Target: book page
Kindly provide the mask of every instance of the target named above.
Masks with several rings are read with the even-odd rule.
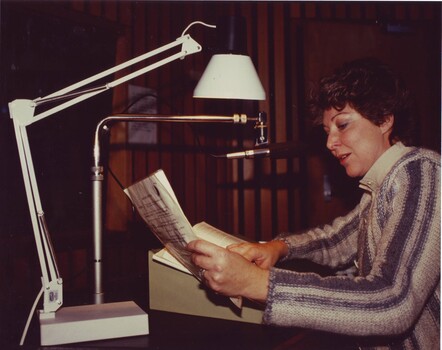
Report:
[[[196,235],[198,239],[203,239],[224,248],[231,244],[240,243],[245,241],[238,237],[229,234],[205,222],[201,222],[193,226],[193,230]],[[153,259],[176,269],[190,274],[192,273],[187,269],[165,248],[164,248],[153,255]]]
[[[185,267],[171,254],[169,252],[166,248],[164,248],[160,250],[153,254],[152,259],[163,264],[178,270],[185,273],[192,275],[192,273]]]
[[[205,222],[201,222],[193,226],[193,230],[198,238],[208,241],[224,248],[232,244],[241,243],[245,241],[235,236],[229,234]]]
[[[140,215],[146,224],[173,256],[193,274],[198,278],[199,276],[199,268],[194,265],[191,260],[191,253],[185,248],[190,241],[197,239],[192,227],[188,221],[181,208],[167,178],[162,170],[158,171],[146,178],[128,187],[125,192],[129,197]]]

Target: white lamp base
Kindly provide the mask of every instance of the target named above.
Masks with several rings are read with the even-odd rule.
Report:
[[[57,312],[49,314],[39,312],[40,323],[41,345],[55,345],[124,337],[144,335],[149,334],[149,330],[148,315],[137,305],[131,301],[123,302],[87,305],[60,308]]]

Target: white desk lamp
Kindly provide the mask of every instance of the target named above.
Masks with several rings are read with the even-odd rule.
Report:
[[[39,310],[41,345],[52,345],[149,334],[148,315],[133,302],[102,303],[101,278],[101,236],[102,232],[101,211],[101,185],[102,175],[99,163],[99,139],[94,146],[94,183],[93,187],[94,209],[94,229],[95,291],[96,296],[95,304],[61,308],[63,301],[62,279],[59,273],[41,202],[27,134],[27,127],[62,110],[173,61],[201,51],[202,47],[185,32],[194,24],[201,24],[213,28],[217,27],[201,22],[194,22],[186,28],[181,36],[173,42],[67,87],[45,97],[32,100],[18,99],[9,103],[10,116],[13,122],[30,214],[42,276],[42,288],[35,302],[23,334],[25,336],[34,310],[38,301],[43,293],[43,309]],[[195,116],[191,117],[169,116],[114,116],[105,119],[97,129],[105,122],[116,119],[158,121],[238,122],[245,123],[248,117],[235,115],[230,117]],[[152,64],[102,86],[79,90],[89,84],[158,54],[175,48],[180,46],[180,51]],[[241,85],[241,90],[234,96],[221,95],[221,98],[265,99],[265,94],[252,63],[241,55],[240,60],[253,68],[240,69],[233,77],[237,79],[240,73],[252,73],[253,80],[241,77],[242,82],[251,80],[255,87],[251,88]],[[39,106],[49,102],[53,102],[66,101],[35,116],[35,110]],[[215,84],[223,74],[216,73],[208,78]],[[217,97],[212,89],[205,97]],[[265,122],[258,118],[257,125],[262,128]],[[254,95],[247,94],[242,96],[239,92],[248,92],[253,91]],[[229,54],[230,61],[239,55]],[[230,90],[235,86],[230,83]],[[23,337],[21,343],[25,342]]]

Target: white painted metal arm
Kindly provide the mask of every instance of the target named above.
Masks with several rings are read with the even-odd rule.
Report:
[[[37,106],[47,102],[51,102],[55,100],[69,98],[70,92],[75,97],[72,99],[33,117],[27,121],[27,125],[34,123],[51,115],[59,111],[63,110],[80,102],[112,88],[164,65],[178,59],[182,59],[188,55],[193,54],[202,50],[202,46],[187,34],[178,38],[173,42],[132,59],[113,68],[104,71],[70,86],[42,98],[40,97],[32,101]],[[73,92],[78,89],[135,64],[169,50],[181,44],[181,50],[174,54],[157,62],[147,66],[127,75],[99,87],[79,92]]]
[[[202,47],[188,35],[183,35],[173,42],[156,49],[76,83],[42,98],[40,97],[33,100],[18,99],[9,103],[10,116],[13,121],[27,198],[42,274],[42,282],[44,289],[44,298],[43,313],[50,313],[55,311],[63,304],[62,281],[60,277],[42,207],[27,134],[26,127],[58,112],[134,78],[178,59],[182,59],[188,55],[201,51]],[[181,49],[176,53],[127,75],[101,86],[79,90],[79,89],[128,67],[181,45]],[[40,105],[50,102],[59,102],[64,101],[60,104],[39,114],[35,115],[36,108]]]
[[[21,118],[13,116],[19,115],[24,116],[34,112],[32,106],[25,100],[18,100],[10,104],[10,112],[13,119],[21,167],[25,186],[25,190],[27,198],[37,251],[42,274],[42,283],[44,292],[43,311],[46,313],[54,312],[60,308],[63,302],[62,284],[62,280],[59,274],[53,250],[42,207],[38,188],[27,134],[26,127],[20,124]]]

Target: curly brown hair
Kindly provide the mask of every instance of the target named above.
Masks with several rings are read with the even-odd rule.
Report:
[[[316,124],[321,124],[324,111],[333,108],[341,111],[347,104],[376,125],[381,125],[389,115],[394,115],[394,126],[389,140],[393,143],[400,141],[408,145],[412,142],[411,132],[413,124],[410,92],[401,79],[386,65],[374,58],[365,58],[346,63],[331,75],[321,79],[317,88],[313,90],[309,104],[311,114]]]

